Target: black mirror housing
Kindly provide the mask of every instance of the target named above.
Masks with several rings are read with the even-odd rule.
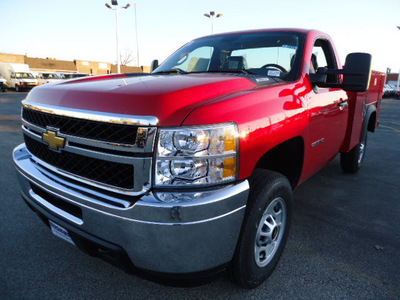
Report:
[[[350,53],[346,58],[345,65],[343,69],[329,69],[325,67],[318,68],[317,73],[313,74],[310,74],[310,79],[311,83],[316,85],[320,87],[341,88],[346,91],[351,92],[364,92],[368,90],[371,76],[371,72],[372,56],[367,53]],[[343,83],[339,84],[326,82],[327,74],[343,74]]]
[[[151,72],[153,72],[157,67],[158,69],[159,64],[158,60],[153,60],[151,64]]]
[[[371,76],[372,55],[366,53],[350,53],[346,58],[345,67],[344,67],[342,88],[347,91],[356,92],[364,92],[368,90]]]

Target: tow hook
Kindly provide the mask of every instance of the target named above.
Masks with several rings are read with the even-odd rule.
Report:
[[[182,218],[180,208],[179,206],[176,206],[171,208],[171,215],[172,219],[179,219],[181,222]]]

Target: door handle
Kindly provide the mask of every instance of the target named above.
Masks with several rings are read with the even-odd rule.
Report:
[[[347,100],[343,100],[345,101],[340,101],[338,104],[338,105],[341,111],[342,110],[346,107],[349,105],[348,104]]]

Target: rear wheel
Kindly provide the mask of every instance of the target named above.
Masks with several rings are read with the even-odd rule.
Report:
[[[256,169],[250,179],[250,193],[245,217],[235,255],[231,268],[232,278],[240,285],[247,288],[255,288],[269,277],[277,264],[285,246],[291,222],[292,210],[292,191],[291,186],[287,178],[278,173],[266,170]]]
[[[344,172],[349,173],[356,173],[361,167],[363,161],[365,157],[365,155],[367,144],[367,130],[365,130],[362,135],[362,137],[360,143],[355,146],[350,152],[346,153],[341,153],[340,156],[340,160],[341,166]]]
[[[15,85],[15,88],[16,92],[20,92],[20,88],[19,85]]]

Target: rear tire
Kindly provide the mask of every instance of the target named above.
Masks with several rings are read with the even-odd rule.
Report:
[[[242,287],[249,288],[254,288],[258,286],[263,282],[271,275],[279,260],[285,246],[291,224],[292,214],[292,191],[291,186],[287,178],[278,173],[266,170],[256,169],[253,173],[250,179],[250,194],[240,236],[234,258],[230,269],[233,280]]]
[[[344,172],[349,173],[356,173],[361,167],[365,157],[365,155],[367,144],[367,130],[364,130],[360,143],[355,146],[350,152],[346,153],[341,153],[340,156],[340,160],[341,166]]]
[[[15,85],[15,88],[16,92],[20,92],[20,88],[19,85]]]

